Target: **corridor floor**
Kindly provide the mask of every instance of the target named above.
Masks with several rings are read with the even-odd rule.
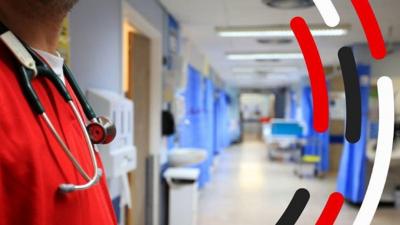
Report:
[[[198,225],[267,225],[276,223],[290,201],[294,193],[298,188],[303,187],[309,190],[311,194],[311,198],[305,210],[301,216],[297,224],[306,225],[314,225],[330,193],[335,192],[335,179],[333,176],[322,179],[301,179],[296,177],[293,173],[294,166],[289,164],[284,164],[277,162],[271,162],[267,160],[267,153],[266,146],[260,141],[252,140],[254,141],[247,141],[240,145],[234,146],[228,149],[220,156],[218,165],[213,174],[212,181],[200,192],[198,221]],[[400,224],[400,210],[390,209],[379,209],[372,224],[383,225],[391,225]],[[351,206],[345,205],[340,214],[336,224],[341,225],[352,224],[358,209]]]

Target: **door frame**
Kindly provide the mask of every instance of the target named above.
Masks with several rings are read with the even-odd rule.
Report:
[[[160,152],[162,147],[161,126],[162,95],[162,34],[136,10],[131,5],[127,0],[123,0],[121,5],[122,9],[121,27],[126,20],[141,33],[149,38],[151,42],[150,47],[150,61],[151,59],[150,66],[151,66],[150,73],[150,121],[149,138],[150,136],[149,150],[150,156],[154,157],[155,162],[151,171],[153,172],[152,176],[153,178],[152,182],[153,186],[151,191],[152,199],[150,211],[152,224],[149,225],[159,225],[159,188]],[[123,43],[120,47],[123,48]]]

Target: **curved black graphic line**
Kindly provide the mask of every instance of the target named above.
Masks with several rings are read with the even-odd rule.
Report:
[[[310,198],[310,194],[308,190],[302,188],[297,190],[288,206],[283,214],[279,220],[276,224],[277,225],[293,225],[295,224],[302,213],[308,202]]]
[[[341,67],[345,90],[346,102],[346,127],[345,136],[347,140],[351,143],[356,143],[360,139],[361,129],[361,100],[360,85],[354,55],[352,49],[349,47],[343,47],[339,50],[338,55]]]

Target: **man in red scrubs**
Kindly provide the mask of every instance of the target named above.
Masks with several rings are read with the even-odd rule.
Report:
[[[83,184],[87,182],[80,175],[64,152],[46,124],[33,113],[21,89],[17,79],[20,64],[0,40],[0,225],[115,225],[116,223],[104,176],[98,184],[85,191],[77,191],[65,194],[59,191],[59,185],[65,183]],[[34,49],[63,80],[63,76],[60,66],[63,60],[57,55],[56,49],[60,28],[64,18],[77,0],[0,0],[0,22],[7,26],[13,33]],[[84,137],[77,120],[68,104],[64,102],[61,96],[52,83],[42,77],[38,77],[33,80],[32,84],[55,128],[84,169],[90,176],[94,173],[89,153]],[[68,83],[64,80],[66,86],[73,98],[75,104],[79,104]],[[100,165],[100,159],[96,158]]]

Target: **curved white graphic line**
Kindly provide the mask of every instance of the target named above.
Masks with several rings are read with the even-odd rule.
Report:
[[[336,27],[340,22],[340,17],[336,9],[331,0],[313,0],[323,19],[326,25],[330,27]]]
[[[379,130],[375,160],[368,188],[363,202],[355,220],[353,225],[367,225],[371,224],[373,218],[379,203],[383,191],[387,176],[390,163],[393,144],[394,128],[394,97],[392,80],[388,77],[381,77],[378,81],[379,111]]]

